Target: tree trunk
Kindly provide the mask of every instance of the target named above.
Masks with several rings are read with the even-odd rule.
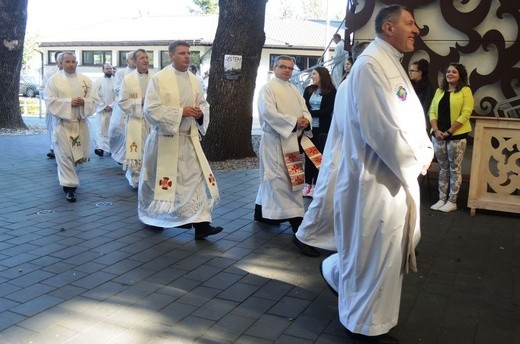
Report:
[[[2,23],[0,27],[0,128],[26,128],[21,115],[18,95],[19,89],[20,73],[22,65],[23,50],[27,19],[27,10],[28,0],[0,0],[0,22]]]
[[[220,161],[230,159],[238,159],[255,156],[251,141],[253,101],[257,72],[265,39],[264,24],[265,20],[266,0],[219,0],[219,21],[213,45],[209,78],[208,101],[211,106],[211,122],[207,134],[202,143],[209,161]],[[224,63],[225,55],[240,55],[242,59],[241,73],[237,81],[226,77],[224,70]]]

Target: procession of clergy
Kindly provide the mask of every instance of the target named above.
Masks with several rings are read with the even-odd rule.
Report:
[[[282,55],[275,59],[273,67],[274,77],[261,88],[258,99],[259,118],[262,132],[259,154],[260,185],[255,202],[254,221],[276,226],[288,221],[293,229],[293,243],[307,256],[320,256],[315,247],[336,251],[321,262],[321,273],[332,291],[337,294],[340,321],[355,340],[365,343],[400,343],[387,332],[397,324],[403,276],[408,270],[417,271],[415,249],[420,237],[420,201],[417,177],[426,171],[433,157],[432,144],[427,134],[422,106],[401,63],[403,53],[414,51],[414,38],[419,35],[411,10],[399,5],[389,5],[380,10],[375,20],[376,37],[359,56],[348,77],[338,87],[331,124],[322,158],[312,141],[313,118],[302,95],[290,81],[295,65],[294,57]],[[61,70],[48,80],[44,95],[49,115],[53,118],[51,141],[57,160],[59,181],[69,202],[75,202],[79,181],[75,166],[89,160],[89,134],[88,117],[97,112],[97,119],[91,127],[98,127],[100,133],[95,152],[100,156],[107,152],[125,169],[129,184],[138,190],[138,219],[150,227],[171,228],[195,228],[195,240],[222,232],[222,227],[211,226],[211,212],[220,199],[217,183],[200,144],[200,135],[205,135],[210,119],[210,110],[199,79],[188,70],[191,62],[189,43],[177,40],[167,47],[172,64],[153,74],[149,69],[146,51],[139,49],[128,56],[128,67],[117,72],[113,81],[108,72],[93,86],[88,77],[76,72],[77,61],[73,53],[66,52],[61,55]],[[319,169],[312,202],[306,214],[303,201],[304,167],[301,148]],[[311,96],[312,103],[326,97],[317,89]]]

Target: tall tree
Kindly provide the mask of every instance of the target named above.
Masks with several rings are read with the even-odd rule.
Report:
[[[27,20],[27,12],[28,0],[0,0],[0,22],[2,23],[0,27],[0,128],[25,128],[19,107],[19,100],[18,95],[19,89],[20,73],[22,66],[22,60],[26,26]]]
[[[253,106],[253,101],[257,72],[265,39],[264,25],[265,21],[266,0],[219,0],[219,19],[211,57],[211,67],[209,77],[208,100],[211,106],[211,123],[207,134],[202,143],[209,161],[219,161],[229,159],[237,159],[255,156],[251,141],[251,134]],[[242,62],[239,79],[235,79],[224,71],[224,62],[226,55],[239,55]]]
[[[302,2],[303,12],[305,19],[322,19],[326,18],[327,14],[326,11],[326,7],[323,2],[322,0],[307,0]]]

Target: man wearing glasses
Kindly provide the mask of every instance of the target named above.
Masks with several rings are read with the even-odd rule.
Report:
[[[255,221],[276,225],[288,221],[292,228],[293,232],[296,232],[303,218],[304,208],[301,191],[303,187],[304,176],[302,156],[300,152],[299,140],[307,141],[308,137],[312,137],[311,124],[312,118],[306,106],[303,98],[293,84],[289,80],[295,67],[295,59],[290,56],[283,55],[276,58],[274,65],[274,77],[260,91],[258,103],[260,125],[263,131],[259,151],[260,173],[260,184],[255,204]]]

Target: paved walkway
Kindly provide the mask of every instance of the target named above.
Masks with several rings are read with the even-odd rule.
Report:
[[[195,241],[191,230],[172,229],[153,231],[143,228],[136,215],[136,194],[127,184],[120,167],[110,157],[95,157],[80,172],[81,185],[77,191],[78,203],[67,203],[57,180],[55,161],[46,159],[47,145],[45,135],[29,136],[0,136],[1,205],[0,210],[0,343],[123,343],[351,343],[338,320],[336,299],[323,282],[319,273],[320,258],[303,257],[293,246],[289,226],[272,227],[252,222],[254,203],[258,182],[258,170],[216,172],[222,200],[214,212],[214,223],[225,227],[224,232],[203,241]],[[435,200],[424,181],[422,216],[423,237],[419,249],[419,273],[405,276],[399,325],[391,331],[403,344],[474,343],[518,343],[520,334],[520,216],[505,213],[477,211],[477,216],[470,217],[466,205],[467,185],[463,189],[458,211],[446,214],[430,211],[428,207]]]

